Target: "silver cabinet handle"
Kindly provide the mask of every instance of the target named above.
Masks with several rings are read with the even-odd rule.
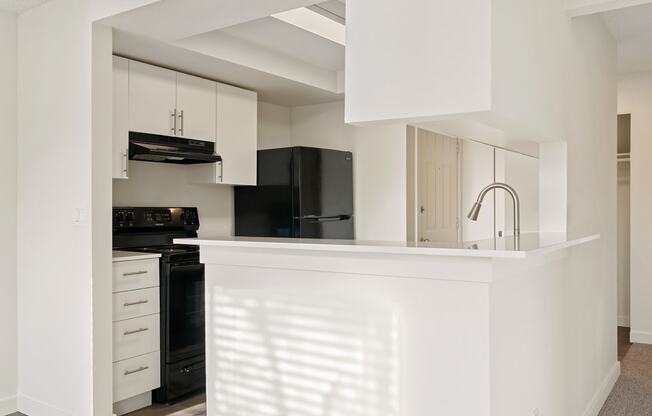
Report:
[[[150,368],[148,367],[150,366],[142,366],[137,369],[133,370],[128,370],[124,372],[124,374],[125,376],[140,372],[144,371]]]
[[[126,336],[139,333],[144,332],[149,330],[149,328],[140,328],[136,330],[126,331],[122,334],[125,336]]]
[[[140,270],[142,271],[130,272],[123,273],[123,276],[126,277],[138,275],[146,274],[149,272],[145,270]]]
[[[128,152],[125,151],[122,155],[123,159],[123,170],[122,168],[123,176],[126,177],[127,177],[128,173]]]
[[[135,306],[138,305],[145,304],[149,302],[148,300],[138,300],[140,301],[132,302],[127,302],[122,305],[125,307]]]
[[[220,182],[224,182],[223,176],[223,172],[224,168],[223,165],[224,163],[222,159],[219,164],[219,175],[218,177]]]
[[[170,115],[172,118],[172,122],[171,133],[175,135],[177,134],[177,110],[176,108],[173,110],[171,110]]]
[[[180,121],[179,135],[183,136],[184,134],[184,110],[181,110],[178,116]]]

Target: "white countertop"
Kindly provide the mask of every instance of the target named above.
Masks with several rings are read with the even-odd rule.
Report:
[[[134,252],[114,250],[113,253],[113,262],[114,262],[151,259],[160,258],[162,254],[156,253],[148,253]]]
[[[223,237],[186,239],[175,239],[174,244],[182,244],[221,247],[257,248],[358,253],[401,254],[501,258],[524,258],[531,255],[550,252],[574,246],[599,239],[599,234],[578,237],[568,236],[564,233],[527,233],[520,236],[520,246],[517,251],[514,246],[514,238],[510,236],[486,240],[458,243],[441,243],[431,242],[427,243],[348,240],[272,238],[236,237],[231,236]]]

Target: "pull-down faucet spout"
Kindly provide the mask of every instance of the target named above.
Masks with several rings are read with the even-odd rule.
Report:
[[[520,235],[520,204],[517,192],[514,188],[504,183],[496,182],[485,187],[480,193],[476,201],[467,216],[470,220],[475,221],[477,220],[482,204],[483,199],[488,192],[494,189],[502,189],[509,193],[513,201],[514,223],[514,236],[516,245],[518,245],[518,239]]]

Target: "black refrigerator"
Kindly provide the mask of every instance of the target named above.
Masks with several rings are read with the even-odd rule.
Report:
[[[234,190],[235,210],[235,236],[346,239],[354,239],[352,152],[305,147],[291,147],[275,149],[259,150],[257,156],[257,186],[236,186]]]

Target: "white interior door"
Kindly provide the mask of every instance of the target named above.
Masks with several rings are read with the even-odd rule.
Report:
[[[418,240],[422,241],[453,242],[458,242],[459,213],[458,182],[458,140],[445,136],[420,129],[417,129],[417,136],[417,185],[418,193],[417,220]]]
[[[217,101],[216,82],[182,73],[177,73],[177,87],[178,135],[189,138],[214,142],[216,139],[216,116],[217,118],[216,105]]]
[[[173,116],[176,106],[176,72],[162,68],[135,61],[130,61],[129,68],[129,120],[130,130],[140,132],[164,135],[175,135],[175,120]]]

